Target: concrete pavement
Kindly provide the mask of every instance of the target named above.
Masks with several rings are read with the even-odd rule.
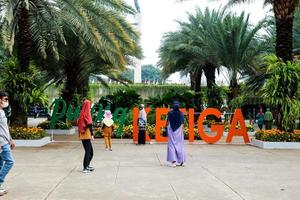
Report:
[[[15,166],[7,178],[6,185],[10,193],[0,198],[0,199],[15,200],[53,200],[112,199],[119,200],[132,199],[187,200],[191,199],[204,200],[212,199],[221,200],[288,200],[300,198],[300,150],[264,150],[239,143],[228,145],[221,143],[215,145],[199,144],[186,144],[187,166],[172,168],[165,166],[166,152],[166,144],[158,144],[139,146],[131,144],[131,140],[124,140],[123,145],[119,140],[114,142],[112,152],[104,151],[103,141],[98,140],[93,142],[94,148],[94,158],[92,164],[96,169],[93,173],[86,174],[81,173],[82,168],[83,148],[79,142],[65,142],[53,143],[42,148],[18,148],[14,150]]]

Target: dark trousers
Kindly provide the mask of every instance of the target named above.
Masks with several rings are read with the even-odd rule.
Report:
[[[82,140],[82,142],[85,152],[84,160],[83,161],[83,166],[85,170],[90,164],[91,159],[92,161],[93,155],[93,149],[92,144],[90,139],[86,140]]]
[[[263,128],[263,124],[258,124],[259,129],[262,130]]]
[[[272,129],[272,121],[265,121],[265,129],[268,130]]]
[[[145,130],[139,130],[138,137],[138,144],[145,144]]]

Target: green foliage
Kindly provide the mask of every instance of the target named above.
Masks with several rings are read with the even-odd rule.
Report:
[[[241,108],[241,107],[243,104],[245,100],[245,97],[243,95],[239,95],[241,96],[238,96],[232,99],[229,103],[230,108],[233,110],[240,108]]]
[[[43,73],[37,69],[35,65],[31,64],[27,72],[20,72],[18,62],[16,58],[12,57],[3,63],[1,67],[1,81],[0,83],[3,90],[9,93],[11,103],[13,108],[20,108],[26,112],[30,104],[38,104],[45,107],[48,103],[48,98],[44,92],[45,88],[44,77]]]
[[[28,35],[36,48],[34,49],[44,60],[47,56],[52,55],[58,60],[59,56],[58,49],[59,42],[66,43],[63,27],[68,27],[83,39],[88,44],[96,48],[104,56],[112,62],[119,61],[124,64],[125,60],[124,55],[119,51],[138,52],[140,48],[132,40],[138,40],[138,35],[133,29],[132,25],[126,21],[124,15],[134,13],[134,9],[129,6],[123,1],[108,0],[104,1],[90,0],[65,0],[37,1],[29,0],[31,1],[6,1],[1,4],[3,13],[2,22],[2,28],[5,47],[12,52],[15,44],[14,41],[19,42],[19,35]],[[19,22],[21,15],[20,13],[24,7],[25,2],[27,5],[25,9],[28,13],[28,19],[22,19],[28,22],[30,33],[24,33]]]
[[[216,108],[220,109],[221,108],[223,103],[223,100],[222,96],[223,96],[222,92],[222,88],[218,87],[217,85],[213,85],[207,92],[208,101],[207,102],[207,107],[212,108]]]
[[[279,109],[280,113],[282,116],[281,120],[283,129],[290,131],[294,130],[296,125],[295,120],[300,117],[300,96],[298,90],[299,85],[300,81],[300,63],[294,63],[288,62],[286,63],[279,59],[274,55],[266,56],[265,60],[268,65],[268,73],[271,73],[270,78],[266,82],[262,90],[263,94],[262,96],[267,104],[274,108]]]
[[[125,80],[129,80],[127,81],[132,82],[134,81],[134,70],[132,69],[126,69],[125,71],[121,73],[120,77]]]
[[[109,105],[112,112],[114,112],[118,107],[131,109],[132,108],[136,106],[138,106],[139,102],[141,102],[142,98],[141,100],[139,93],[138,95],[137,92],[131,89],[126,89],[128,90],[120,90],[116,92],[111,95],[107,95],[103,97],[102,96],[98,102],[100,104],[105,108]]]
[[[11,127],[10,130],[10,134],[13,139],[20,139],[27,140],[25,139],[35,140],[40,139],[46,136],[46,132],[43,129],[39,128],[31,128],[15,127]]]
[[[247,132],[254,132],[255,130],[253,126],[249,124],[246,125]],[[230,125],[225,125],[224,130],[224,131],[229,132]],[[240,129],[240,125],[236,125],[236,129]]]
[[[65,130],[70,129],[72,128],[72,124],[70,123],[66,123],[61,121],[57,121],[55,125],[55,128],[53,129],[60,129]],[[50,129],[50,121],[47,120],[39,124],[38,125],[37,127],[44,129]]]
[[[161,70],[157,68],[152,65],[143,65],[142,68],[142,82],[145,83],[153,83],[155,82],[162,83],[163,79],[164,80],[161,74]]]
[[[194,92],[188,91],[184,92],[180,92],[175,90],[169,90],[171,91],[167,92],[161,96],[150,97],[150,98],[144,101],[150,106],[154,108],[159,107],[170,107],[173,105],[173,101],[176,100],[180,102],[180,106],[186,108],[195,108],[195,103],[193,100],[195,95]]]

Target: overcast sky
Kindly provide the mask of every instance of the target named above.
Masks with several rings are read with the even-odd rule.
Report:
[[[160,45],[163,34],[169,31],[174,31],[179,28],[176,20],[186,20],[187,16],[186,12],[194,12],[196,6],[200,7],[201,9],[205,9],[207,7],[217,9],[227,4],[227,0],[221,0],[217,1],[209,0],[188,0],[188,1],[179,3],[174,0],[139,0],[140,7],[142,15],[142,26],[141,45],[143,49],[144,57],[141,64],[152,64],[156,65],[158,61],[158,55],[157,51]],[[267,12],[270,8],[263,9],[262,0],[257,0],[256,3],[248,4],[240,4],[230,9],[236,12],[247,11],[245,12],[250,13],[250,21],[254,24],[263,19]],[[129,4],[133,5],[134,0],[126,0]]]

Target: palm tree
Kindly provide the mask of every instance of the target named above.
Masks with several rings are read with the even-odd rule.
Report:
[[[276,30],[276,55],[284,61],[284,62],[293,60],[293,29],[294,15],[295,11],[299,4],[299,0],[265,0],[264,3],[265,5],[270,4],[273,6],[273,10],[275,18]],[[234,3],[253,2],[250,0],[229,0],[229,5],[236,4]]]
[[[20,70],[25,72],[29,65],[32,49],[36,49],[43,58],[47,58],[47,53],[52,52],[58,59],[58,54],[57,45],[58,41],[65,42],[62,26],[68,25],[76,34],[80,35],[93,46],[97,48],[100,52],[108,57],[113,55],[118,56],[117,61],[121,56],[117,50],[119,46],[118,42],[120,38],[114,34],[116,30],[125,32],[128,29],[133,29],[125,21],[122,14],[133,14],[134,10],[122,1],[108,0],[104,2],[96,0],[55,0],[51,1],[37,0],[2,0],[1,9],[4,13],[1,20],[2,24],[3,39],[6,47],[12,53],[16,48],[16,52],[20,65]],[[130,39],[127,34],[127,43]],[[17,46],[14,45],[16,40]],[[98,28],[102,25],[102,29]]]
[[[244,77],[246,77],[246,84],[249,90],[252,91],[257,91],[261,90],[264,84],[266,79],[267,79],[271,76],[270,75],[267,71],[267,66],[264,61],[263,56],[269,54],[275,54],[276,32],[275,20],[274,17],[269,17],[267,21],[267,25],[264,32],[264,35],[262,35],[262,40],[260,45],[262,50],[264,50],[263,55],[262,57],[257,58],[255,62],[257,63],[248,68],[244,71]],[[299,9],[297,9],[294,16],[293,35],[293,53],[296,57],[300,55],[300,13]]]
[[[52,58],[47,59],[43,65],[48,72],[48,79],[57,84],[63,83],[64,87],[62,91],[62,97],[67,102],[71,102],[74,96],[78,95],[81,97],[87,97],[88,93],[88,89],[89,79],[92,75],[98,79],[102,83],[107,86],[106,81],[99,75],[104,75],[115,81],[123,82],[120,76],[122,71],[126,70],[126,64],[130,64],[132,56],[137,57],[141,57],[141,51],[136,42],[138,36],[135,32],[131,33],[129,30],[129,35],[131,34],[134,36],[130,36],[130,43],[122,38],[123,33],[115,32],[115,35],[119,37],[120,46],[119,53],[121,56],[121,60],[118,60],[116,55],[113,60],[102,54],[94,47],[90,44],[84,41],[84,38],[79,37],[71,30],[65,28],[64,33],[67,44],[59,43],[58,47],[60,59],[58,61]]]
[[[260,40],[258,36],[258,31],[263,27],[265,22],[264,20],[260,22],[255,26],[252,26],[249,22],[249,15],[245,15],[243,11],[239,16],[229,13],[222,21],[217,23],[214,30],[211,35],[212,39],[211,46],[214,49],[217,56],[220,60],[220,65],[225,66],[228,74],[230,83],[229,85],[230,89],[230,93],[228,96],[228,103],[234,98],[238,96],[239,92],[239,86],[238,82],[239,76],[243,74],[246,69],[253,66],[256,59],[264,50],[262,48],[260,44]]]
[[[105,1],[91,0],[55,0],[51,1],[37,0],[3,0],[0,9],[4,11],[1,19],[2,29],[2,34],[5,46],[10,52],[16,54],[20,64],[20,72],[29,73],[28,69],[29,63],[35,53],[32,49],[37,50],[38,58],[46,59],[50,55],[59,60],[58,44],[67,44],[64,34],[63,26],[71,30],[91,47],[96,49],[97,52],[106,62],[113,63],[117,66],[124,66],[126,63],[125,51],[128,55],[132,55],[139,51],[136,41],[138,40],[138,34],[134,31],[132,26],[125,21],[124,14],[134,14],[134,9],[128,6],[122,1],[109,0]],[[17,116],[26,116],[25,108],[20,107],[21,103],[13,106]],[[24,122],[23,126],[27,126],[26,120],[19,120]],[[24,91],[15,91],[21,93]]]
[[[165,76],[167,76],[175,72],[181,71],[183,75],[190,74],[191,80],[191,85],[196,94],[195,104],[198,110],[201,110],[202,103],[201,102],[201,84],[202,70],[197,57],[186,51],[187,50],[186,46],[188,42],[189,38],[181,32],[168,32],[164,37],[163,42],[159,50],[159,57],[160,59],[158,65],[163,67],[162,72]]]
[[[224,14],[224,10],[212,11],[210,11],[207,7],[204,13],[200,9],[196,9],[196,15],[188,14],[188,22],[179,22],[181,29],[179,32],[169,33],[166,35],[160,49],[160,65],[163,66],[163,71],[166,73],[172,73],[176,71],[182,71],[189,72],[192,77],[198,77],[196,82],[193,83],[193,79],[191,77],[191,81],[195,86],[195,91],[200,93],[200,88],[202,72],[203,70],[207,80],[207,94],[212,94],[211,90],[215,89],[215,73],[218,66],[218,59],[213,49],[210,48],[211,36],[210,36],[213,30],[214,24],[221,20]],[[215,102],[216,98],[210,96],[208,104],[217,106]]]

